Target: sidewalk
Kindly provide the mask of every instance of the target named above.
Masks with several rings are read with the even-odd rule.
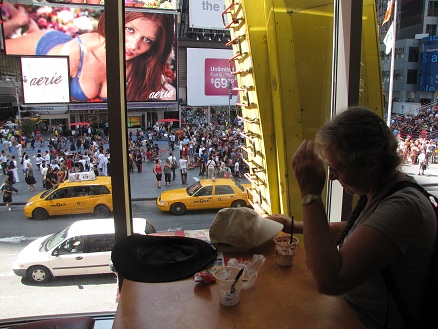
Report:
[[[179,169],[176,170],[176,180],[171,182],[171,186],[164,186],[164,174],[162,180],[161,189],[157,189],[155,173],[152,172],[154,164],[143,161],[143,168],[142,173],[138,173],[135,168],[134,172],[130,173],[130,179],[131,195],[132,201],[156,200],[160,193],[168,189],[172,189],[185,187],[187,186],[182,184]],[[35,185],[35,191],[31,192],[25,181],[22,171],[22,166],[18,164],[18,172],[20,181],[13,186],[19,190],[19,194],[13,193],[12,198],[13,200],[12,205],[25,205],[29,198],[45,190],[42,185],[40,172],[35,165],[33,156],[37,154],[38,148],[43,152],[49,148],[47,146],[42,148],[35,147],[35,150],[25,150],[30,157],[34,171],[34,175],[37,181]],[[169,154],[167,141],[153,141],[159,145],[161,151],[159,159],[164,163]],[[193,177],[198,177],[199,168],[187,171],[187,181],[189,185],[195,182]],[[174,155],[179,161],[179,149],[175,147]],[[249,183],[243,176],[240,180],[243,183]],[[0,181],[4,180],[4,175],[0,175]],[[14,149],[13,153],[18,159],[18,155]],[[2,205],[2,199],[0,199],[0,205]]]

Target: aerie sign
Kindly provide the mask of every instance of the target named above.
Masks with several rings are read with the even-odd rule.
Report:
[[[23,99],[25,104],[52,103],[66,103],[70,102],[69,80],[68,62],[68,58],[64,56],[47,56],[43,57],[22,57],[23,91]]]

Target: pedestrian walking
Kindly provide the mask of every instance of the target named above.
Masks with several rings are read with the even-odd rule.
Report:
[[[171,177],[172,171],[172,165],[168,158],[166,161],[164,165],[164,172],[165,182],[165,186],[170,186]]]
[[[34,184],[36,184],[36,180],[33,173],[33,169],[31,164],[29,163],[28,162],[27,167],[25,173],[25,180],[28,185],[29,185],[29,189],[30,191],[34,191]]]
[[[423,174],[421,175],[425,175],[424,173],[424,169],[425,171],[427,167],[426,159],[426,155],[424,150],[423,150],[418,157],[419,164],[418,175]]]
[[[8,208],[9,211],[11,211],[12,195],[13,191],[14,192],[18,193],[18,190],[11,185],[10,184],[6,179],[0,189],[0,194],[3,193],[3,201]]]
[[[206,172],[206,164],[202,156],[200,159],[199,171],[199,175],[202,179],[205,176]]]
[[[135,159],[136,164],[138,172],[141,173],[142,171],[142,162],[143,156],[140,149],[139,149],[136,154]]]
[[[14,181],[17,183],[18,182],[20,182],[18,174],[18,170],[16,158],[15,156],[12,156],[12,160],[10,161],[9,166],[12,172],[14,177]]]
[[[208,179],[212,179],[214,175],[215,165],[216,165],[215,161],[214,161],[212,156],[210,156],[209,159],[206,164],[207,170],[207,175]]]
[[[172,170],[173,176],[172,180],[174,181],[176,178],[176,170],[178,167],[178,165],[176,157],[175,157],[173,152],[170,152],[170,156],[168,158],[172,166]]]
[[[8,159],[6,155],[6,153],[3,149],[1,152],[0,159],[0,161],[3,173],[3,175],[6,175],[6,167],[8,166],[8,162],[7,164]]]
[[[155,160],[155,164],[153,170],[153,171],[156,177],[157,183],[157,187],[160,188],[161,188],[161,184],[162,176],[163,169],[159,159],[157,159]]]
[[[181,172],[181,177],[182,183],[183,185],[187,185],[187,178],[188,160],[188,156],[184,156],[179,160],[180,164]]]
[[[234,165],[234,176],[237,177],[241,177],[240,170],[240,164],[238,160],[237,159]]]

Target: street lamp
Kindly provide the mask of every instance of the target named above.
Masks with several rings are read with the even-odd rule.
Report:
[[[233,86],[231,80],[228,80],[228,92],[229,96],[228,113],[228,123],[230,126],[231,122],[231,106],[232,92],[232,88]]]
[[[19,92],[18,83],[15,82],[15,80],[14,79],[15,84],[15,94],[17,107],[18,113],[18,123],[21,130],[21,112],[19,100]]]
[[[14,83],[15,95],[17,107],[18,113],[18,123],[21,128],[21,113],[19,99],[19,87],[14,77],[10,76],[8,76],[7,78],[6,76],[6,81]]]

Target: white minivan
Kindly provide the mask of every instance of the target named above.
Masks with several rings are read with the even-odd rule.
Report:
[[[114,223],[114,219],[110,218],[101,219],[83,220],[75,222],[60,232],[39,238],[31,243],[22,250],[13,264],[13,270],[16,275],[27,278],[34,283],[44,283],[57,276],[80,275],[112,273],[109,266],[112,249],[115,243]],[[133,229],[134,233],[144,234],[155,233],[154,227],[145,218],[133,218]]]

